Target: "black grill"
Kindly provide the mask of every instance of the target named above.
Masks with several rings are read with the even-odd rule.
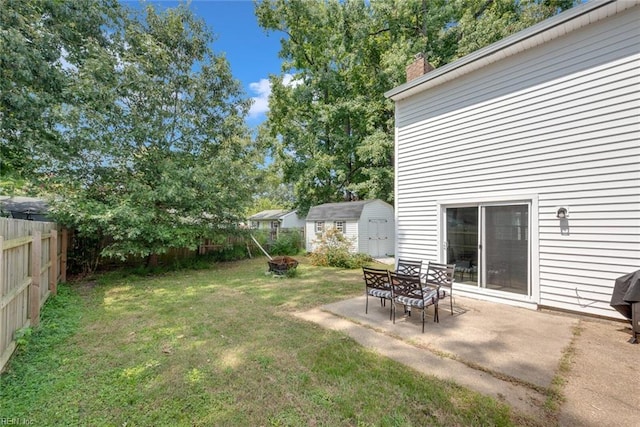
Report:
[[[640,302],[633,302],[632,305],[632,326],[633,336],[631,342],[638,344],[638,335],[640,335]]]
[[[640,333],[640,270],[620,277],[615,280],[614,290],[611,299],[610,305],[623,315],[631,322],[632,328],[632,337],[629,342],[637,344]]]

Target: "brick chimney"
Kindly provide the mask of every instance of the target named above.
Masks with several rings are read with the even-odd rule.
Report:
[[[406,78],[408,82],[417,78],[433,70],[435,68],[429,64],[422,53],[415,54],[415,61],[406,67]]]

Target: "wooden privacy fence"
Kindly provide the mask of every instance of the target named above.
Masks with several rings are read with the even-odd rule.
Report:
[[[40,310],[50,294],[56,292],[58,282],[66,280],[66,271],[67,233],[65,229],[59,234],[54,223],[0,218],[0,373],[16,348],[15,333],[20,329],[31,326],[35,327],[39,324]]]

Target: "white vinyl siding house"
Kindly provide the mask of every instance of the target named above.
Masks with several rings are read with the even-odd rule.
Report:
[[[396,254],[403,257],[458,263],[469,273],[454,286],[460,294],[534,308],[542,306],[616,318],[621,317],[609,305],[615,278],[640,269],[640,34],[640,5],[634,1],[599,1],[583,4],[407,83],[385,94],[396,102]],[[567,208],[568,218],[556,217],[560,207]]]
[[[305,232],[307,251],[313,252],[324,230],[331,228],[338,229],[342,228],[342,234],[353,242],[352,252],[366,253],[374,257],[382,257],[393,253],[395,244],[394,233],[394,210],[392,206],[380,200],[371,200],[335,203],[329,203],[312,207],[307,216],[307,224]]]
[[[276,239],[278,237],[280,230],[304,230],[305,224],[305,219],[299,217],[296,210],[265,210],[253,215],[248,218],[250,228],[256,230],[260,230],[269,232],[272,239]]]

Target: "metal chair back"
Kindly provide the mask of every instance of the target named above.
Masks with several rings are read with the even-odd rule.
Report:
[[[388,270],[382,269],[378,269],[367,267],[363,267],[363,276],[365,284],[366,303],[365,314],[368,314],[368,298],[371,296],[380,298],[381,305],[384,306],[386,300],[392,301],[393,297],[393,292],[389,277],[389,273]],[[390,312],[390,320],[391,318],[391,310]]]
[[[438,298],[441,300],[448,297],[450,300],[450,311],[453,316],[453,303],[452,292],[455,268],[455,264],[446,264],[431,262],[429,262],[425,280],[425,285],[427,288],[436,289],[438,292]]]
[[[420,277],[421,272],[422,268],[422,261],[413,260],[405,259],[400,258],[397,263],[396,272],[397,274],[415,276]]]
[[[434,305],[434,321],[439,321],[438,314],[438,300],[436,291],[424,288],[419,276],[398,274],[391,272],[389,275],[393,292],[393,305],[392,310],[394,324],[395,322],[396,303],[418,308],[422,310],[422,332],[424,332],[425,316],[425,311],[430,305]]]

